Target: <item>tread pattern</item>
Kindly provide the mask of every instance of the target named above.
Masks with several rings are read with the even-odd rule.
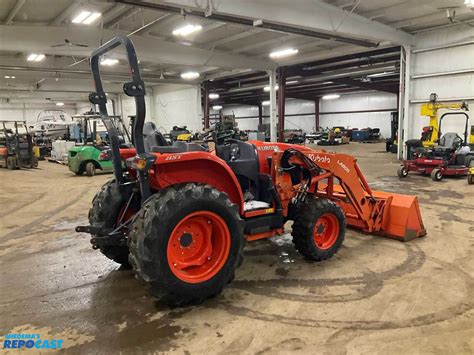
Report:
[[[228,283],[233,280],[236,269],[242,264],[243,259],[244,235],[243,237],[244,224],[239,214],[239,208],[233,204],[225,193],[217,190],[209,185],[189,183],[168,187],[150,197],[143,205],[132,224],[132,229],[129,236],[130,262],[137,278],[145,283],[154,297],[171,306],[179,306],[202,303],[206,299],[218,295]],[[191,284],[183,282],[174,276],[169,269],[166,254],[166,248],[169,235],[174,227],[176,218],[183,213],[193,212],[192,206],[201,203],[213,208],[214,213],[218,209],[218,213],[226,219],[231,235],[231,249],[228,261],[219,273],[211,279],[198,284]]]
[[[297,251],[305,257],[312,260],[321,261],[331,258],[338,251],[342,244],[344,239],[346,226],[346,220],[341,208],[328,199],[316,198],[314,199],[309,199],[299,210],[295,217],[292,229],[293,242]],[[313,237],[313,230],[316,220],[323,214],[328,212],[335,214],[339,221],[339,235],[335,243],[331,248],[324,250],[320,249],[314,244]]]
[[[117,219],[117,215],[125,202],[122,197],[114,180],[110,180],[102,186],[100,190],[93,199],[92,206],[89,211],[88,217],[90,225],[91,224],[103,223],[105,227],[113,227],[115,224]],[[129,252],[126,243],[122,246],[112,246],[100,248],[100,251],[108,258],[124,266],[129,266],[128,256]]]

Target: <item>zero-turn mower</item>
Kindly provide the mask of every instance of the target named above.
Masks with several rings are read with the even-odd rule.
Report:
[[[425,175],[430,175],[433,181],[440,181],[445,176],[453,176],[466,175],[468,172],[468,162],[474,154],[470,147],[468,137],[468,130],[469,116],[464,112],[447,112],[440,117],[439,124],[437,146],[417,151],[413,156],[413,159],[405,160],[398,169],[397,173],[400,178],[404,178],[408,176],[409,172],[416,172]],[[442,135],[442,127],[443,119],[448,116],[463,116],[465,119],[465,125],[464,138],[460,137],[456,132],[450,132]]]
[[[99,106],[102,119],[109,132],[113,154],[115,179],[105,184],[94,198],[89,214],[90,225],[76,227],[77,232],[90,232],[93,248],[98,249],[109,258],[121,264],[131,264],[138,278],[147,283],[154,297],[173,305],[195,304],[220,293],[234,277],[234,273],[243,261],[244,242],[282,235],[286,221],[293,220],[292,233],[294,246],[304,257],[316,261],[328,260],[339,250],[345,237],[346,225],[364,232],[406,241],[425,235],[417,197],[374,191],[369,187],[353,156],[317,151],[298,145],[252,141],[228,140],[215,146],[215,151],[195,143],[175,142],[171,145],[160,145],[160,134],[143,136],[145,121],[145,85],[140,76],[136,54],[132,42],[126,37],[119,36],[114,38],[92,53],[90,61],[96,92],[90,95],[90,101]],[[134,122],[134,148],[120,149],[116,130],[110,121],[106,106],[107,98],[104,92],[99,71],[99,57],[122,44],[126,49],[132,80],[124,84],[124,93],[135,98],[136,118]],[[122,167],[121,160],[126,160],[126,168]]]

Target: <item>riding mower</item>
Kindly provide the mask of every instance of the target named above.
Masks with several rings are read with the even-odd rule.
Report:
[[[375,191],[370,188],[353,156],[312,150],[306,146],[231,139],[215,144],[215,149],[195,143],[175,142],[171,145],[161,145],[159,132],[144,137],[143,130],[150,127],[150,122],[145,123],[145,85],[141,78],[135,48],[128,37],[117,36],[93,52],[90,61],[96,91],[89,96],[90,101],[98,106],[111,141],[115,178],[104,185],[94,198],[89,213],[89,225],[76,227],[76,231],[90,233],[92,246],[109,258],[123,265],[130,264],[138,278],[147,284],[153,296],[172,305],[196,304],[220,293],[225,286],[233,280],[235,271],[242,263],[244,242],[282,235],[286,221],[293,221],[292,233],[294,246],[306,259],[321,261],[331,258],[340,248],[345,237],[346,225],[365,232],[406,241],[426,235],[416,197]],[[116,129],[109,119],[99,68],[99,58],[121,44],[125,46],[132,80],[124,84],[124,94],[135,98],[136,118],[134,122],[134,148],[120,149]],[[122,160],[126,161],[126,168],[122,167]]]
[[[27,127],[26,122],[22,121],[1,121],[0,134],[0,165],[9,169],[12,170],[25,167],[34,168],[38,166],[38,158],[34,155],[32,137],[29,133]]]
[[[438,111],[442,109],[453,111],[459,111],[461,110],[468,111],[468,106],[466,102],[452,103],[445,103],[438,101],[438,95],[435,93],[431,93],[429,102],[421,105],[420,110],[420,115],[429,117],[429,125],[422,128],[421,139],[411,139],[406,141],[405,143],[407,150],[407,155],[408,159],[415,159],[417,155],[435,146],[440,136],[439,129]]]
[[[443,119],[447,116],[464,116],[465,120],[465,126],[464,139],[454,132],[447,133],[437,140],[438,146],[431,148],[421,150],[416,153],[413,159],[405,160],[398,170],[397,175],[401,178],[406,178],[410,171],[430,175],[433,181],[441,181],[444,176],[453,176],[466,175],[469,169],[467,162],[474,156],[474,152],[468,143],[468,128],[469,116],[464,112],[449,112],[442,115],[439,121],[439,128],[438,133],[440,137]]]

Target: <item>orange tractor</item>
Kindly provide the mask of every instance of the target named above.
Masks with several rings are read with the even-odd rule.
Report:
[[[292,232],[294,246],[306,258],[320,262],[332,257],[342,245],[347,225],[365,232],[406,241],[426,235],[416,197],[373,191],[364,178],[353,156],[317,151],[298,145],[231,140],[216,145],[214,149],[194,143],[176,142],[169,146],[151,122],[145,123],[145,86],[140,76],[136,54],[132,43],[127,37],[115,37],[94,52],[91,57],[91,67],[97,92],[90,94],[90,102],[98,105],[111,141],[115,179],[105,184],[95,197],[89,215],[90,225],[76,227],[77,232],[90,232],[93,247],[118,263],[131,265],[139,279],[147,283],[154,296],[172,305],[196,304],[219,293],[233,279],[235,271],[243,261],[242,252],[245,242],[282,235],[286,221],[293,221]],[[133,131],[135,148],[120,149],[117,133],[107,113],[106,99],[99,72],[99,57],[122,44],[125,46],[130,66],[132,81],[124,84],[124,93],[135,98],[136,112]]]

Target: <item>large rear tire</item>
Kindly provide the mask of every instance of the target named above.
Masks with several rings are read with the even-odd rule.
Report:
[[[340,207],[330,200],[317,198],[319,199],[311,199],[303,206],[299,210],[294,220],[292,228],[293,243],[300,254],[311,260],[320,261],[328,259],[337,253],[343,242],[345,234],[346,224],[346,220],[343,212]]]
[[[136,203],[132,203],[124,214],[125,206],[132,193],[131,185],[126,185],[124,193],[120,192],[115,180],[111,180],[104,184],[99,192],[95,196],[92,202],[92,206],[88,214],[90,224],[102,224],[106,228],[116,228],[120,223],[125,221],[132,216],[137,208]],[[124,266],[129,266],[128,256],[129,252],[128,246],[126,240],[122,240],[119,246],[107,246],[98,248],[108,258]],[[123,216],[122,221],[118,220]]]
[[[198,304],[209,298],[219,294],[227,284],[233,280],[235,271],[242,261],[242,252],[244,244],[243,228],[244,224],[239,215],[239,208],[229,200],[227,195],[208,185],[189,183],[173,187],[169,187],[149,198],[143,206],[133,224],[129,239],[130,255],[130,262],[138,278],[147,283],[153,296],[159,300],[173,306],[180,306],[190,304]]]

